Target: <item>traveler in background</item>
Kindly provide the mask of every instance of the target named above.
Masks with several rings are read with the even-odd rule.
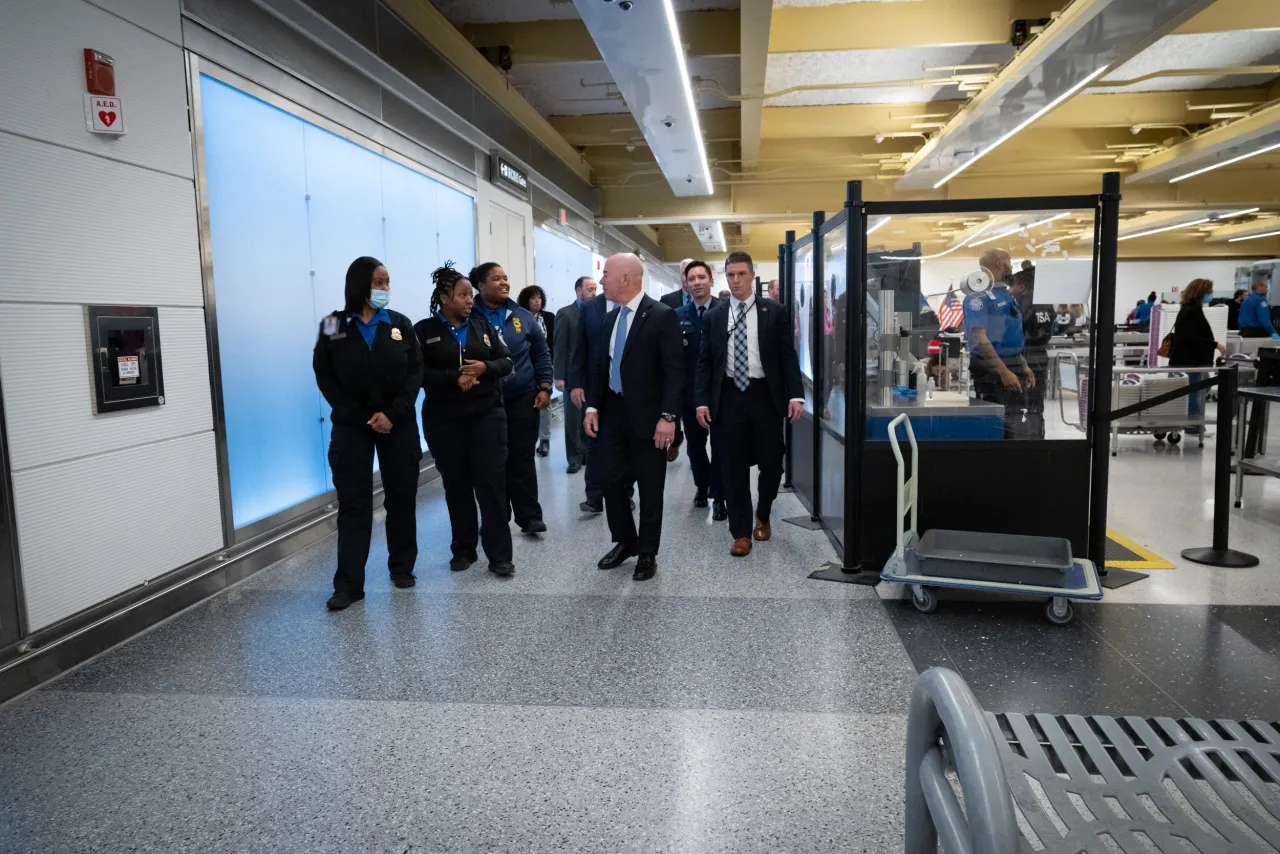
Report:
[[[753,541],[768,541],[771,537],[771,509],[781,481],[784,452],[784,418],[795,422],[802,416],[803,386],[791,325],[785,309],[777,303],[756,296],[753,262],[746,252],[732,252],[726,260],[725,271],[734,299],[713,307],[705,317],[696,381],[697,420],[711,431],[714,453],[721,464],[724,491],[727,498],[733,557],[749,555]],[[752,464],[759,465],[758,493],[753,526],[750,474]]]
[[[530,313],[541,328],[548,344],[554,365],[555,354],[554,343],[554,333],[555,317],[549,312],[545,311],[546,301],[545,291],[536,284],[523,288],[517,299],[518,304]],[[537,456],[545,457],[549,455],[551,430],[551,418],[550,405],[541,411],[539,418],[539,439],[536,449]]]
[[[1271,309],[1267,300],[1268,284],[1264,279],[1257,279],[1252,284],[1251,293],[1241,304],[1238,321],[1239,330],[1242,337],[1251,338],[1280,338],[1271,321]]]
[[[717,298],[722,302],[728,303],[731,299],[731,291],[727,289],[722,289],[717,293]]]
[[[373,458],[376,449],[382,476],[390,575],[396,588],[410,588],[416,583],[413,571],[417,555],[416,504],[421,448],[415,405],[422,378],[422,358],[411,321],[400,313],[388,310],[391,276],[378,259],[362,256],[351,263],[345,277],[345,306],[322,319],[313,355],[313,367],[320,392],[332,408],[329,462],[338,499],[338,552],[333,595],[326,604],[330,610],[342,610],[364,598],[365,566],[369,551],[373,519]]]
[[[693,259],[685,259],[680,262],[680,274],[681,290],[662,295],[660,302],[674,309],[678,309],[689,302],[689,296],[687,290],[687,282],[685,278],[685,274]]]
[[[1055,330],[1055,334],[1062,335],[1070,334],[1073,330],[1072,329],[1075,319],[1068,309],[1067,305],[1058,305],[1056,309],[1057,313],[1054,324]]]
[[[473,287],[467,278],[447,264],[432,273],[431,317],[419,321],[414,328],[423,356],[423,428],[444,489],[452,535],[450,571],[464,571],[477,561],[477,540],[482,540],[490,571],[506,577],[514,572],[512,539],[508,522],[505,477],[507,450],[506,412],[502,396],[502,380],[513,371],[513,364],[503,340],[485,318],[473,311]]]
[[[1153,291],[1148,296],[1146,302],[1138,305],[1135,310],[1134,317],[1134,321],[1138,326],[1141,331],[1146,331],[1149,327],[1151,315],[1153,307],[1157,300],[1157,294]]]
[[[1228,329],[1239,331],[1239,315],[1241,307],[1249,292],[1242,288],[1236,290],[1231,300],[1227,302],[1228,310]]]
[[[554,327],[554,339],[552,344],[553,372],[555,388],[562,393],[567,474],[575,474],[581,470],[585,461],[584,437],[582,430],[582,413],[580,402],[576,402],[566,384],[569,374],[570,358],[577,329],[582,305],[594,299],[597,287],[596,281],[586,275],[576,280],[574,285],[575,301],[557,311]]]
[[[1126,319],[1126,325],[1132,326],[1136,324],[1137,309],[1145,304],[1145,300],[1138,300],[1136,303],[1135,308],[1130,311]]]
[[[1195,279],[1184,288],[1181,295],[1181,305],[1175,323],[1169,349],[1169,367],[1200,367],[1212,365],[1216,349],[1225,355],[1223,344],[1217,342],[1203,310],[1212,293],[1214,283],[1206,279]],[[1189,415],[1197,418],[1203,410],[1204,392],[1191,393],[1188,399]],[[1204,372],[1188,372],[1191,384],[1205,379]],[[1200,432],[1197,426],[1185,431],[1191,434]]]
[[[768,282],[767,295],[770,300],[780,303],[780,283],[778,279],[773,279]]]
[[[513,372],[503,380],[502,388],[507,417],[506,495],[511,514],[524,534],[537,534],[547,531],[538,497],[537,477],[534,456],[538,438],[540,413],[549,405],[552,382],[551,358],[545,335],[533,316],[509,297],[509,283],[503,267],[493,262],[487,262],[471,270],[469,278],[478,291],[479,300],[475,308],[499,333],[508,349],[513,363]]]
[[[714,452],[708,457],[709,430],[697,421],[695,391],[697,370],[706,313],[719,303],[711,297],[712,270],[704,261],[692,261],[685,270],[689,302],[676,311],[683,338],[685,371],[682,417],[686,439],[686,455],[689,460],[695,484],[694,508],[707,508],[709,496],[714,503],[713,519],[720,522],[729,517],[721,482],[722,478]]]
[[[586,434],[599,437],[600,452],[605,464],[604,482],[607,517],[614,546],[598,563],[599,569],[613,569],[632,556],[638,556],[632,580],[646,581],[656,574],[656,556],[660,546],[667,451],[675,439],[675,427],[683,393],[682,339],[675,311],[643,293],[643,265],[634,254],[620,253],[607,260],[601,283],[609,300],[617,306],[609,313],[606,328],[607,348],[593,360],[586,388],[587,411],[583,422]],[[638,484],[640,495],[640,523],[638,531],[627,496],[633,482]]]
[[[980,258],[980,266],[991,273],[992,287],[984,293],[972,294],[964,299],[963,310],[966,338],[970,354],[970,372],[976,396],[980,399],[1001,405],[1005,412],[1005,438],[1025,438],[1024,411],[1027,391],[1035,387],[1036,378],[1024,357],[1024,329],[1020,305],[1009,289],[1012,282],[1011,258],[1007,251],[998,248],[985,251]]]

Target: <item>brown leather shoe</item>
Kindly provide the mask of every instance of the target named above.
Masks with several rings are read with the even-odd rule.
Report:
[[[753,534],[754,539],[761,542],[770,540],[771,536],[771,528],[770,523],[757,521]]]
[[[752,542],[750,538],[744,537],[735,539],[730,551],[731,556],[740,557],[749,555],[752,549]]]

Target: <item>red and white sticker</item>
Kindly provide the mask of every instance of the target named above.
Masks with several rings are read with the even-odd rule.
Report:
[[[124,135],[125,127],[122,99],[114,96],[108,96],[85,94],[86,125],[88,130],[95,133],[113,135]]]
[[[121,384],[136,384],[140,377],[140,368],[138,356],[118,356],[117,361],[118,377]]]

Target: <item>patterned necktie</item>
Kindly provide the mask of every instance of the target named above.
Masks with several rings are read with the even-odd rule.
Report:
[[[627,319],[630,309],[624,305],[619,310],[619,314],[616,323],[616,333],[614,347],[611,361],[609,385],[610,389],[619,395],[623,394],[622,380],[620,370],[628,327]]]
[[[734,351],[733,368],[733,376],[735,384],[740,391],[745,392],[749,384],[749,367],[746,316],[747,307],[745,303],[739,303],[737,310],[737,318],[733,331],[734,335],[733,344]]]

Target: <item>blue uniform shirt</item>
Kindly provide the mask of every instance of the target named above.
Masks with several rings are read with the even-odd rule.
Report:
[[[379,323],[384,323],[390,326],[391,322],[388,311],[385,308],[377,310],[367,325],[359,313],[354,314],[353,318],[357,327],[369,348],[372,349],[373,342],[376,332],[376,328]]]
[[[1241,304],[1238,319],[1238,327],[1241,331],[1251,328],[1261,329],[1269,335],[1275,335],[1276,331],[1272,324],[1270,316],[1270,307],[1265,294],[1251,293]]]
[[[1143,302],[1140,306],[1136,307],[1134,315],[1134,322],[1140,324],[1145,323],[1149,323],[1154,303],[1150,302]]]
[[[441,316],[459,347],[459,354],[460,362],[462,359],[462,352],[466,346],[469,320],[465,319],[460,327],[454,327],[446,320]]]
[[[496,330],[501,331],[510,312],[506,305],[501,305],[496,308],[490,308],[481,300],[477,298],[475,306]]]
[[[1019,302],[1003,284],[998,284],[988,293],[971,295],[964,299],[963,310],[965,328],[971,351],[975,351],[973,334],[976,329],[984,330],[997,356],[1003,359],[1013,358],[1021,354],[1024,346],[1024,336],[1022,319]]]

